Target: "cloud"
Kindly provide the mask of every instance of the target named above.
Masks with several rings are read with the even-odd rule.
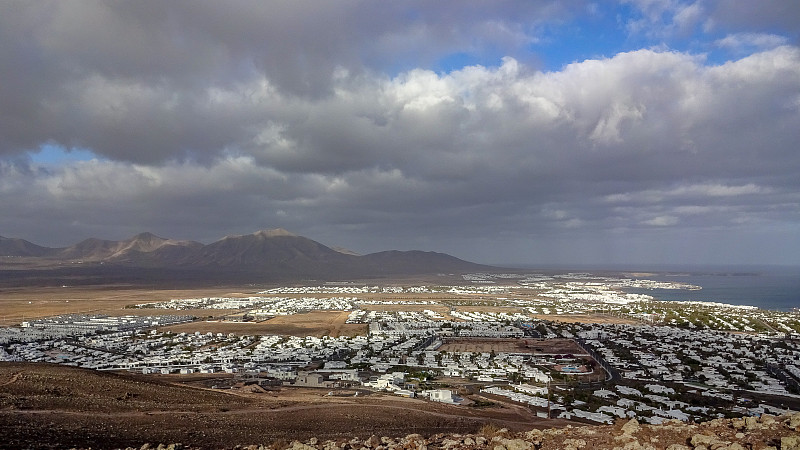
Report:
[[[623,0],[622,4],[629,4],[634,12],[625,24],[628,32],[634,35],[643,34],[648,36],[662,38],[674,35],[685,36],[691,34],[705,15],[705,11],[701,1],[655,0]]]
[[[530,250],[519,243],[543,240],[564,243],[567,253],[578,255],[592,241],[676,230],[699,235],[709,230],[780,229],[782,238],[799,241],[790,231],[799,221],[800,49],[774,33],[732,31],[718,45],[752,45],[758,48],[723,64],[710,63],[703,54],[644,48],[573,63],[553,71],[540,70],[516,53],[538,41],[542,28],[571,16],[570,8],[558,2],[475,3],[458,9],[414,3],[378,7],[358,2],[322,6],[318,15],[305,13],[303,2],[265,7],[259,3],[237,2],[227,4],[146,3],[12,3],[0,15],[0,62],[0,99],[0,200],[2,233],[60,246],[91,235],[119,239],[147,229],[169,237],[212,240],[224,235],[277,226],[361,251],[386,249],[392,244],[472,254],[488,251],[487,235],[506,241],[510,259],[521,258]],[[677,34],[712,16],[718,28],[735,20],[719,12],[715,2],[632,2],[642,18]],[[99,159],[43,165],[25,157],[45,145],[87,149]],[[436,61],[457,52],[492,54],[494,63],[439,70]],[[58,237],[50,231],[54,223],[61,225]]]
[[[404,2],[380,5],[356,1],[323,5],[301,1],[276,6],[245,0],[217,4],[213,2],[161,2],[147,1],[125,4],[72,1],[12,2],[4,6],[0,21],[0,68],[3,119],[0,124],[0,155],[37,149],[48,138],[68,148],[84,146],[115,158],[138,162],[155,162],[167,157],[202,157],[234,140],[241,133],[270,119],[268,106],[256,103],[247,112],[241,108],[253,92],[236,89],[266,81],[283,98],[320,98],[331,94],[338,73],[400,72],[422,64],[433,67],[440,58],[457,52],[513,54],[536,39],[536,24],[571,14],[570,2],[504,3],[476,3],[455,8]],[[215,102],[215,92],[242,94],[236,111]]]
[[[796,34],[800,26],[796,18],[800,15],[800,4],[792,0],[765,0],[759,2],[758,7],[736,0],[709,0],[705,10],[709,11],[706,28],[713,30],[746,30],[762,32],[773,30],[781,33]]]
[[[679,221],[677,217],[671,216],[660,216],[647,220],[643,221],[643,224],[651,226],[660,227],[671,226],[676,225]]]
[[[788,40],[786,37],[773,34],[761,33],[737,33],[730,34],[714,42],[717,46],[727,48],[736,51],[744,51],[752,48],[763,49],[771,49],[786,44]]]

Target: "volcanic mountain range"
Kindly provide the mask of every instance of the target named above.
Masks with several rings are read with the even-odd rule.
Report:
[[[484,271],[494,268],[465,261],[442,253],[418,251],[387,251],[363,255],[344,250],[334,249],[307,238],[293,234],[283,229],[257,231],[253,234],[229,236],[208,245],[193,241],[165,239],[150,233],[142,233],[122,241],[114,241],[91,238],[71,246],[62,248],[50,248],[37,245],[25,240],[0,237],[0,256],[62,265],[68,262],[79,262],[86,267],[104,265],[108,267],[197,271],[219,274],[255,275],[275,279],[336,278],[348,277],[353,278],[450,272]]]

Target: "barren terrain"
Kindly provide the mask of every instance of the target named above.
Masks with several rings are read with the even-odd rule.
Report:
[[[328,396],[329,390],[286,388],[265,392],[247,387],[237,390],[211,390],[183,384],[175,377],[146,377],[141,375],[106,373],[55,365],[20,363],[1,363],[0,368],[0,431],[2,448],[138,447],[145,442],[175,442],[208,448],[232,447],[231,443],[250,444],[269,444],[280,440],[331,439],[357,436],[365,439],[372,435],[401,436],[408,434],[462,433],[477,432],[486,422],[513,430],[526,430],[538,426],[563,426],[567,422],[539,420],[528,408],[500,403],[484,408],[457,407],[381,394],[360,395],[356,397]]]
[[[73,313],[120,315],[149,315],[176,314],[173,310],[155,309],[137,310],[124,307],[141,303],[165,301],[175,298],[208,297],[217,296],[239,296],[250,295],[224,288],[174,290],[168,289],[151,289],[126,285],[97,286],[32,287],[26,288],[0,288],[0,327],[18,324],[23,320]],[[218,315],[230,312],[222,310],[186,310],[178,313],[199,316]]]

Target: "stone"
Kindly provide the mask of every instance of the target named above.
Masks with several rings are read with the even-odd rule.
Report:
[[[468,445],[471,446],[476,444],[475,440],[470,437],[468,437],[463,440],[464,445]]]
[[[665,448],[667,449],[665,450],[689,450],[691,449],[687,446],[680,444],[674,443]]]
[[[312,446],[317,445],[319,441],[318,440],[316,437],[313,437],[308,440],[308,444]]]
[[[642,445],[636,440],[635,440],[628,442],[623,446],[623,450],[643,450],[643,449]]]
[[[486,438],[482,436],[477,436],[475,439],[476,444],[479,445],[484,445],[486,442]]]
[[[712,445],[721,443],[721,441],[715,436],[706,435],[702,434],[694,434],[691,439],[690,442],[695,448],[699,446],[709,447]]]
[[[507,439],[504,441],[504,445],[507,450],[527,450],[533,447],[529,442],[521,439]]]
[[[727,450],[746,450],[746,448],[741,445],[737,443],[733,443],[726,447]]]
[[[290,450],[315,450],[315,448],[308,445],[299,441],[295,440],[295,442],[294,440],[290,446]]]
[[[380,439],[375,435],[373,435],[363,444],[367,447],[374,448],[378,447],[381,443]]]
[[[636,418],[632,418],[622,426],[621,430],[622,430],[624,436],[629,436],[634,434],[640,430],[640,425]]]
[[[576,450],[584,448],[586,445],[586,441],[582,439],[565,439],[563,443],[564,447],[564,450]]]
[[[751,431],[756,430],[761,428],[761,424],[759,424],[758,419],[759,418],[753,417],[746,417],[745,420],[745,426],[746,430]]]
[[[525,437],[529,440],[534,442],[537,443],[541,442],[542,438],[543,438],[544,434],[541,430],[537,429],[533,429],[525,433]]]
[[[441,448],[448,449],[452,448],[460,444],[460,442],[456,440],[447,438],[443,440],[440,444]]]
[[[785,436],[781,438],[781,442],[780,449],[783,450],[800,450],[800,436],[795,435],[793,436]]]
[[[799,412],[790,416],[788,420],[788,427],[796,431],[800,431],[800,412]]]

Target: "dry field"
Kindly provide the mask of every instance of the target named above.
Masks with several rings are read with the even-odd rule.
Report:
[[[175,442],[206,448],[229,448],[236,444],[266,444],[314,437],[325,439],[378,436],[400,436],[417,433],[427,436],[437,433],[475,433],[487,422],[513,430],[526,430],[536,427],[565,425],[565,422],[538,419],[533,412],[523,407],[500,404],[487,408],[457,407],[375,393],[356,397],[327,396],[328,390],[284,388],[259,394],[203,389],[141,375],[104,373],[67,367],[41,364],[0,363],[0,448],[140,447],[144,443]]]
[[[242,335],[265,335],[269,334],[299,336],[330,336],[335,337],[361,335],[366,334],[368,328],[367,324],[345,324],[350,312],[344,311],[313,311],[308,313],[285,316],[280,316],[260,322],[199,321],[160,328],[161,330],[176,332],[193,332],[198,331],[202,333],[211,332],[232,333]]]
[[[520,339],[507,339],[455,338],[453,339],[447,339],[439,349],[440,351],[455,352],[477,352],[488,353],[493,352],[544,354],[568,354],[581,355],[585,353],[572,339],[536,339],[532,338]]]
[[[165,301],[175,298],[210,297],[217,296],[240,296],[251,295],[238,292],[233,292],[229,289],[161,290],[145,289],[127,286],[93,286],[89,287],[44,287],[22,288],[0,288],[0,326],[17,325],[21,320],[73,313],[121,315],[152,315],[175,314],[175,310],[153,309],[124,309],[129,305]],[[227,311],[215,310],[186,310],[177,313],[202,316],[223,314]]]

